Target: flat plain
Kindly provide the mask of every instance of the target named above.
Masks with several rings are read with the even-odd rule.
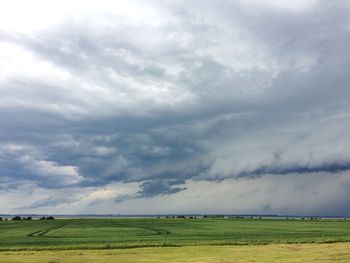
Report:
[[[125,262],[298,262],[335,262],[350,262],[350,227],[350,220],[330,220],[270,219],[202,218],[198,219],[150,218],[119,218],[115,219],[72,219],[4,221],[0,222],[0,262]]]

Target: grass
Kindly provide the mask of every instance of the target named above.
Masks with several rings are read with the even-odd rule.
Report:
[[[172,249],[181,249],[176,247],[192,246],[245,245],[292,243],[325,243],[350,241],[350,220],[337,220],[257,219],[176,219],[136,218],[124,218],[120,219],[62,219],[43,221],[39,220],[27,221],[0,221],[0,251],[61,250],[104,249],[150,247],[173,247]]]
[[[126,263],[137,263],[141,262],[154,263],[188,262],[209,263],[242,263],[246,262],[273,263],[290,263],[305,262],[326,263],[337,262],[341,263],[350,262],[350,243],[333,243],[331,244],[281,244],[259,245],[233,246],[194,246],[167,248],[160,247],[154,248],[144,248],[113,250],[71,250],[67,251],[63,250],[57,251],[22,251],[16,252],[10,251],[4,252],[0,252],[0,263],[79,263],[92,262],[117,263],[121,262]]]

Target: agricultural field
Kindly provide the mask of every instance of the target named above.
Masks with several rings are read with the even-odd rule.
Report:
[[[115,263],[177,263],[181,262],[202,263],[250,263],[254,262],[263,263],[331,263],[335,262],[340,263],[346,263],[350,262],[350,243],[333,243],[329,244],[280,244],[258,245],[232,246],[201,246],[140,248],[128,249],[96,250],[70,250],[48,251],[18,251],[0,252],[0,263],[81,263],[92,262]]]
[[[97,258],[106,262],[160,262],[275,262],[305,262],[332,262],[331,259],[338,258],[340,262],[350,262],[350,227],[350,220],[326,220],[274,219],[221,219],[209,218],[195,219],[120,218],[116,219],[72,219],[4,221],[0,222],[0,262],[98,262],[93,259]],[[290,261],[298,257],[301,261]],[[309,261],[301,260],[307,256]]]
[[[72,219],[4,221],[0,222],[0,251],[7,250],[74,249],[128,248],[141,247],[164,246],[222,245],[241,244],[302,243],[315,242],[319,243],[326,242],[341,242],[350,241],[350,220],[314,220],[286,219],[223,219],[205,218],[201,219],[145,218],[118,218],[116,219]]]

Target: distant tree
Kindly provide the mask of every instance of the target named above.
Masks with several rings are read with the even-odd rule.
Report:
[[[32,220],[32,217],[30,216],[29,215],[28,217],[24,219],[28,220]]]
[[[2,221],[2,217],[0,217],[0,221]]]
[[[46,220],[46,217],[42,217],[38,220]]]
[[[21,220],[21,217],[20,216],[16,216],[11,219],[15,221],[17,220]]]
[[[54,217],[53,216],[49,216],[45,219],[50,220],[54,220]]]

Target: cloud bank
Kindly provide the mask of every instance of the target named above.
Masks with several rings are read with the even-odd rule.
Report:
[[[0,203],[3,213],[35,212],[86,213],[169,213],[176,212],[350,215],[348,186],[350,181],[350,105],[349,75],[350,61],[350,4],[346,1],[215,1],[104,1],[60,1],[49,4],[45,1],[11,2],[1,7],[0,15]]]

